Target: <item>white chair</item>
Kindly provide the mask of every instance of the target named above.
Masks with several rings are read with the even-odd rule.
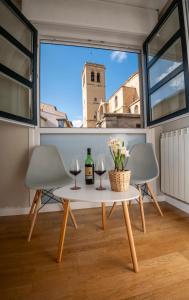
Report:
[[[139,202],[142,218],[143,231],[146,232],[145,218],[144,216],[143,205],[142,186],[146,187],[149,194],[148,194],[152,200],[155,207],[160,215],[163,216],[163,214],[151,186],[150,187],[150,182],[158,178],[159,174],[159,168],[156,156],[153,147],[151,143],[147,143],[145,144],[137,144],[132,147],[131,153],[126,165],[126,169],[131,170],[131,184],[136,185],[140,193]],[[110,211],[109,217],[111,216],[115,207],[116,203],[114,203]]]
[[[25,182],[27,187],[31,189],[36,190],[35,196],[28,216],[32,216],[31,224],[28,237],[28,241],[30,241],[32,234],[36,221],[37,215],[40,209],[48,202],[52,199],[59,202],[64,203],[53,196],[52,191],[59,187],[63,187],[63,186],[71,183],[72,179],[67,173],[64,167],[62,159],[56,147],[51,145],[43,146],[36,146],[33,151],[32,154],[27,172]],[[73,224],[77,230],[77,225],[71,209],[69,211]],[[48,196],[48,200],[41,206],[41,199],[42,195]]]

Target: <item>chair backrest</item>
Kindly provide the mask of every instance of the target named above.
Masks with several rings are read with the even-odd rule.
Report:
[[[61,157],[57,149],[54,145],[44,145],[40,146],[36,146],[33,151],[32,154],[27,172],[25,182],[28,187],[30,187],[38,183],[43,183],[43,184],[57,181],[65,177],[69,176],[66,171]]]
[[[153,147],[151,143],[148,143],[144,144],[138,144],[134,145],[131,151],[130,156],[126,165],[127,169],[131,170],[131,180],[137,179],[146,180],[154,179],[158,177],[159,175],[159,168],[156,156]]]

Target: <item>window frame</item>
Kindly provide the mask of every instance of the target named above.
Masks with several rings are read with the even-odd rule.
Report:
[[[173,0],[173,1],[152,31],[145,41],[143,45],[144,63],[144,77],[145,81],[146,101],[146,110],[147,126],[152,126],[174,118],[180,116],[189,112],[189,68],[187,47],[184,15],[182,1],[177,0]],[[185,89],[186,103],[186,107],[182,109],[161,117],[155,120],[151,120],[150,115],[151,110],[150,99],[150,95],[152,94],[160,88],[178,75],[182,73],[183,71],[184,77]],[[150,88],[149,74],[149,70],[168,49],[173,45],[175,41],[180,38],[181,40],[182,54],[183,60],[182,64],[175,69],[154,85],[154,86]],[[149,62],[148,59],[148,45],[151,40],[170,16],[176,7],[178,8],[178,14],[179,18],[180,26],[179,30],[174,33],[160,50],[154,56]]]
[[[64,123],[63,124],[63,126],[59,126],[57,128],[65,128],[65,124],[64,121],[66,120],[62,119],[57,119],[58,123],[58,125],[60,125],[59,121],[60,122]]]
[[[91,74],[91,82],[95,82],[95,72],[93,71],[92,70],[90,76]]]
[[[36,29],[14,4],[9,0],[0,0],[10,11],[15,17],[19,20],[31,31],[32,35],[32,51],[29,50],[19,41],[5,29],[0,25],[0,35],[5,39],[13,46],[30,59],[32,68],[32,81],[29,80],[2,64],[0,62],[0,73],[15,81],[19,84],[23,85],[31,90],[32,113],[32,118],[30,119],[10,113],[2,111],[0,111],[0,117],[6,120],[18,121],[16,122],[32,125],[37,125],[37,45],[38,33]]]
[[[101,80],[100,76],[101,78],[100,73],[101,72],[97,72],[97,83],[100,83],[101,82],[100,78]]]
[[[38,100],[38,114],[39,122],[38,127],[40,133],[56,133],[54,134],[60,133],[64,134],[65,133],[71,133],[69,134],[76,133],[82,134],[99,133],[111,133],[126,132],[130,131],[134,133],[136,128],[122,128],[124,127],[116,128],[98,128],[100,127],[92,128],[86,128],[78,127],[80,128],[75,127],[71,128],[63,127],[65,128],[51,127],[41,127],[40,120],[40,111],[41,95],[40,88],[41,82],[40,73],[41,75],[40,69],[41,53],[40,49],[42,44],[47,44],[69,46],[75,46],[87,48],[101,49],[126,52],[134,53],[138,55],[138,67],[139,79],[140,99],[141,115],[140,113],[141,122],[141,126],[139,130],[142,132],[146,132],[145,115],[144,91],[143,87],[144,85],[143,74],[142,49],[132,48],[127,48],[124,44],[122,45],[116,43],[112,44],[101,42],[96,43],[92,40],[90,44],[88,40],[83,39],[83,40],[72,38],[64,39],[66,38],[59,38],[57,39],[47,34],[39,34],[38,38],[39,42],[39,68],[37,81],[39,93]]]

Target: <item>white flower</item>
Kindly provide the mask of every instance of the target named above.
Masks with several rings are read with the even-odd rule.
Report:
[[[121,149],[121,154],[124,155],[126,155],[127,149],[126,151],[126,147],[122,146],[124,147],[121,147],[120,151]]]
[[[130,155],[130,153],[127,149],[126,151],[126,157],[129,157]]]

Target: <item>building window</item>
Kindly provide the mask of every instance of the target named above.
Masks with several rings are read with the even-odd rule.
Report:
[[[135,105],[134,108],[134,112],[135,114],[139,114],[139,112],[138,105]]]
[[[60,128],[64,128],[64,121],[65,120],[61,119],[56,120],[58,121],[58,127]]]
[[[152,125],[183,114],[189,111],[189,86],[187,83],[189,82],[186,38],[182,2],[177,0],[172,2],[172,3],[145,42],[144,46],[146,77],[147,110],[147,125]]]
[[[97,73],[97,82],[100,83],[100,73]]]
[[[83,87],[85,84],[85,75],[83,75]]]
[[[119,107],[118,106],[118,98],[119,97],[115,96],[115,108]]]
[[[94,72],[92,70],[91,75],[91,81],[94,82]]]
[[[97,113],[95,112],[94,117],[95,121],[97,118]]]
[[[3,0],[0,5],[1,16],[0,37],[0,61],[1,59],[0,68],[0,117],[18,121],[23,123],[27,123],[37,125],[36,79],[37,61],[37,31],[33,26],[17,8],[17,7],[13,5],[11,1]]]
[[[97,102],[97,98],[95,96],[94,101],[95,102]]]

